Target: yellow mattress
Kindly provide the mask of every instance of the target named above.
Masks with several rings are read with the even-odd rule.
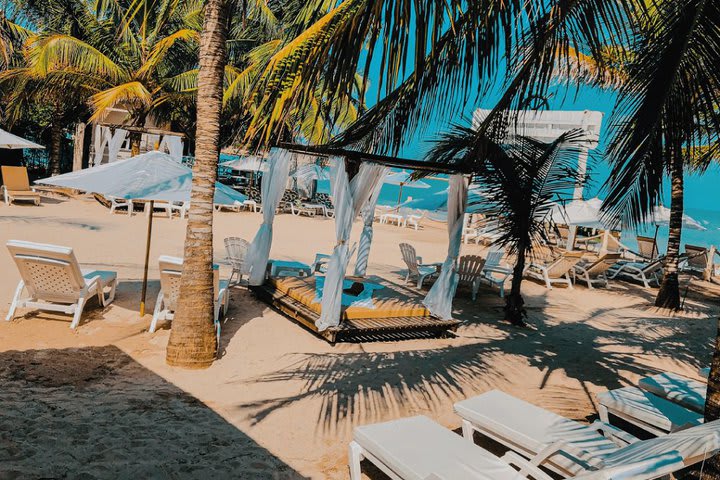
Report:
[[[414,295],[379,277],[368,277],[364,278],[346,277],[346,282],[359,281],[368,284],[373,289],[371,298],[349,305],[342,305],[342,318],[347,319],[376,318],[414,317],[423,317],[431,315],[422,303],[422,296]],[[269,280],[275,288],[319,314],[321,313],[321,306],[315,280],[322,277],[310,276],[312,277],[292,277],[270,278]]]

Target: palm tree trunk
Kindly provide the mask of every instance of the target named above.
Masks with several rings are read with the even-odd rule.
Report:
[[[63,129],[59,121],[53,121],[50,132],[51,136],[51,142],[49,156],[49,162],[48,167],[50,177],[51,176],[59,175],[61,171],[62,145]]]
[[[706,423],[720,418],[720,319],[717,325],[717,330],[715,342],[715,349],[713,355],[710,372],[708,379],[704,417]],[[720,456],[715,455],[705,463],[702,480],[720,480]]]
[[[681,157],[674,159],[671,170],[671,200],[668,244],[664,267],[664,276],[655,303],[656,307],[668,308],[676,310],[680,309],[680,293],[678,273],[679,256],[681,239],[684,195],[684,182],[683,161]]]
[[[205,4],[203,31],[200,44],[200,67],[198,79],[196,139],[197,153],[194,165],[191,199],[184,251],[184,264],[177,309],[167,349],[166,360],[168,364],[188,368],[205,368],[211,365],[216,355],[217,346],[213,321],[214,304],[213,265],[213,200],[219,154],[220,126],[224,72],[226,62],[227,8],[224,0],[207,0]]]
[[[505,319],[514,325],[525,326],[524,318],[526,314],[524,307],[524,300],[521,293],[521,287],[526,261],[526,250],[523,245],[519,245],[518,253],[515,265],[513,271],[513,276],[511,282],[511,289],[509,295],[506,296],[505,315]]]

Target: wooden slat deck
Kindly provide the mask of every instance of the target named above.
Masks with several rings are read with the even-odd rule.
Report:
[[[380,318],[344,319],[338,327],[333,327],[319,332],[315,324],[320,315],[302,303],[277,290],[273,285],[266,283],[262,286],[250,288],[260,300],[267,303],[307,329],[331,343],[342,342],[392,341],[422,338],[430,338],[446,336],[448,332],[455,331],[460,322],[455,320],[446,321],[427,316]]]

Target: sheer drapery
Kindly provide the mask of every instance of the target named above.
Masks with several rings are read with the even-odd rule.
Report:
[[[360,237],[356,262],[355,271],[355,276],[365,276],[367,269],[369,258],[370,249],[373,237],[373,223],[375,214],[375,210],[382,188],[383,183],[379,181],[367,202],[363,207],[361,211],[361,216],[363,220],[363,229]],[[385,168],[380,177],[384,178],[388,169]]]
[[[382,179],[386,167],[368,163],[361,164],[358,174],[349,182],[344,159],[339,157],[334,157],[330,160],[332,164],[331,179],[335,212],[336,245],[331,256],[325,278],[321,303],[321,314],[316,324],[320,331],[339,325],[340,319],[343,283],[351,252],[348,244],[352,228],[353,221],[359,213],[362,206],[367,202],[375,188]]]
[[[102,164],[102,162],[107,144],[109,142],[111,135],[109,127],[103,127],[100,125],[95,125],[93,139],[94,140],[93,144],[94,150],[93,165],[96,166]]]
[[[109,154],[108,159],[108,163],[112,163],[117,160],[117,156],[125,141],[126,141],[128,132],[125,130],[117,128],[115,132],[111,134],[110,139],[108,143],[108,148]],[[107,130],[110,132],[110,129]]]
[[[462,236],[464,215],[467,204],[468,179],[462,175],[453,175],[450,179],[450,185],[448,193],[448,227],[449,243],[447,256],[442,266],[441,273],[428,293],[423,303],[428,309],[432,315],[444,320],[452,320],[452,302],[457,288],[458,278],[455,272],[461,244]]]
[[[263,175],[261,191],[263,214],[263,222],[248,250],[246,258],[246,264],[249,269],[249,285],[260,285],[264,282],[266,269],[272,242],[273,224],[276,210],[281,200],[287,184],[290,165],[291,153],[286,150],[278,149],[273,149],[270,154],[268,171]]]
[[[177,136],[173,135],[164,135],[157,150],[162,151],[167,151],[170,156],[175,160],[179,162],[182,161],[183,151],[183,141],[182,137]]]

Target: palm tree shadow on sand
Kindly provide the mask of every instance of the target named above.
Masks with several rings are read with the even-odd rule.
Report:
[[[198,478],[306,479],[195,398],[142,366],[114,346],[54,350],[11,351],[0,353],[0,401],[4,407],[0,419],[0,478]]]
[[[517,364],[517,359],[540,370],[542,378],[539,388],[544,391],[551,375],[558,371],[579,383],[591,405],[595,400],[587,384],[603,386],[609,389],[629,385],[631,375],[646,375],[659,372],[644,357],[654,355],[697,367],[710,358],[712,338],[698,338],[693,323],[660,316],[640,319],[617,312],[611,317],[630,328],[617,328],[618,323],[609,323],[601,318],[614,308],[591,310],[586,321],[564,322],[546,322],[547,310],[556,307],[547,304],[545,295],[528,295],[529,319],[534,329],[518,329],[502,322],[502,304],[494,301],[486,308],[477,308],[484,301],[456,300],[456,316],[465,320],[464,337],[475,343],[440,342],[438,348],[385,352],[342,352],[342,347],[331,353],[296,353],[294,363],[278,371],[248,380],[248,383],[302,382],[302,391],[295,395],[239,405],[250,412],[249,419],[258,423],[277,410],[309,398],[321,398],[322,405],[316,422],[318,434],[331,434],[339,429],[408,415],[399,411],[433,412],[456,401],[503,385]],[[549,387],[543,395],[545,402],[557,395],[558,405],[567,404],[567,390],[557,391]],[[486,335],[488,327],[493,327],[493,335]]]

